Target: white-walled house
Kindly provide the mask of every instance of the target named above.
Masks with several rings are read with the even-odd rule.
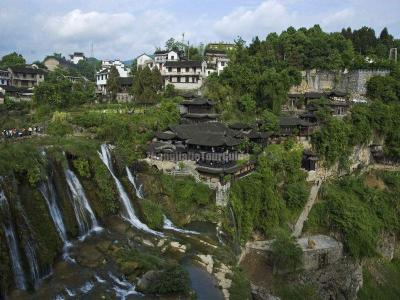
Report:
[[[180,59],[179,53],[175,52],[177,51],[160,50],[156,50],[154,54],[154,64],[161,72],[164,68],[164,64],[168,61],[179,61]]]
[[[10,74],[8,70],[0,70],[0,85],[10,85],[11,83],[11,78]]]
[[[207,65],[205,61],[190,61],[184,60],[182,61],[169,61],[165,62],[164,67],[161,72],[164,82],[165,86],[172,84],[176,89],[183,90],[189,90],[198,89],[202,86],[203,82],[203,78],[205,77],[205,72],[207,68]]]
[[[145,53],[142,54],[136,58],[137,69],[138,68],[140,67],[143,68],[147,66],[151,69],[154,67],[154,59],[149,55]]]
[[[125,67],[124,63],[117,59],[117,60],[112,61],[108,60],[103,60],[102,62],[102,66],[101,70],[96,73],[96,84],[97,88],[96,92],[103,94],[106,94],[106,86],[109,72],[112,66],[116,67],[120,77],[123,78],[129,77],[130,69]]]
[[[205,55],[207,63],[207,70],[205,75],[207,76],[213,73],[217,72],[218,76],[220,74],[228,64],[230,60],[229,59],[225,50],[212,49],[208,49],[205,51]]]
[[[85,59],[85,57],[84,53],[80,52],[74,52],[73,54],[69,55],[70,57],[71,62],[74,64],[78,64],[79,62],[80,61]]]

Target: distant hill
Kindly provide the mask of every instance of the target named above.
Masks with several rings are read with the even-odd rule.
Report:
[[[126,65],[124,66],[128,66],[128,67],[132,65],[132,64],[135,59],[129,59],[131,60],[126,60],[122,62]]]

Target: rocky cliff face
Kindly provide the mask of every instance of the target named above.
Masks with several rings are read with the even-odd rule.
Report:
[[[310,284],[316,287],[317,292],[321,299],[356,299],[358,290],[362,287],[363,281],[362,265],[344,257],[342,260],[318,270],[310,271],[306,271],[299,276],[299,281],[304,284]]]
[[[302,92],[300,93],[315,91],[320,92],[328,90],[334,90],[351,93],[351,94],[364,95],[366,94],[366,82],[373,76],[387,76],[390,72],[387,70],[354,70],[345,72],[341,72],[321,70],[314,70],[308,70],[302,71],[302,80],[300,85],[292,88],[290,92]]]

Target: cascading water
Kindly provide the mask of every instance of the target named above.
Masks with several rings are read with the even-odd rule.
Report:
[[[189,230],[185,230],[177,227],[173,224],[171,220],[169,220],[164,214],[164,221],[163,228],[167,230],[170,230],[185,234],[191,234],[196,235],[201,233],[198,232]]]
[[[122,184],[119,179],[115,175],[112,166],[111,156],[108,145],[102,143],[101,148],[101,153],[99,153],[100,158],[106,166],[110,172],[116,184],[119,194],[119,198],[125,209],[125,212],[123,217],[135,227],[146,232],[159,236],[163,236],[162,232],[158,232],[151,229],[145,224],[140,221],[136,215],[132,205],[128,196]]]
[[[232,205],[229,205],[229,209],[231,217],[231,220],[233,224],[235,232],[234,243],[234,249],[235,253],[239,254],[241,252],[240,245],[240,234],[238,226]]]
[[[14,276],[16,287],[21,290],[26,290],[26,282],[24,273],[21,262],[20,256],[19,254],[17,241],[15,235],[14,228],[11,219],[10,211],[6,196],[2,190],[0,192],[0,207],[3,211],[6,217],[3,226],[4,231],[8,246],[11,261],[12,269]]]
[[[144,199],[143,190],[143,186],[142,184],[138,187],[135,176],[134,177],[130,170],[126,165],[126,170],[128,179],[130,183],[131,183],[135,190],[136,195],[139,199],[143,200]],[[173,224],[171,220],[169,220],[164,214],[164,219],[163,228],[167,230],[170,230],[185,234],[199,234],[199,233],[195,231],[185,230],[177,227]]]
[[[126,165],[126,170],[128,178],[128,179],[133,186],[134,187],[137,198],[142,199],[144,199],[143,189],[143,185],[141,184],[138,186],[136,178],[131,172],[129,168]]]
[[[41,275],[39,267],[37,260],[36,251],[36,249],[32,241],[30,239],[26,241],[24,246],[25,254],[27,258],[30,269],[31,276],[34,287],[36,288],[39,281],[41,277]]]
[[[68,250],[71,245],[67,238],[66,228],[63,220],[61,212],[59,208],[56,194],[55,190],[54,185],[51,179],[47,176],[46,182],[42,182],[39,187],[39,190],[43,196],[49,209],[49,211],[57,231],[60,237],[64,244],[64,259],[71,260],[68,253]]]
[[[86,196],[83,188],[79,180],[76,176],[72,170],[66,168],[65,173],[67,183],[72,194],[72,198],[73,206],[75,214],[80,230],[81,240],[85,238],[89,233],[102,230],[102,229],[98,224],[97,220],[93,211]]]

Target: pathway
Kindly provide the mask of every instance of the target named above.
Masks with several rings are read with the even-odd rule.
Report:
[[[296,223],[294,227],[293,233],[292,233],[294,237],[298,238],[301,235],[304,223],[307,219],[310,212],[316,200],[318,193],[320,187],[321,187],[322,183],[322,179],[320,178],[315,181],[315,182],[310,191],[309,197],[307,202]]]

